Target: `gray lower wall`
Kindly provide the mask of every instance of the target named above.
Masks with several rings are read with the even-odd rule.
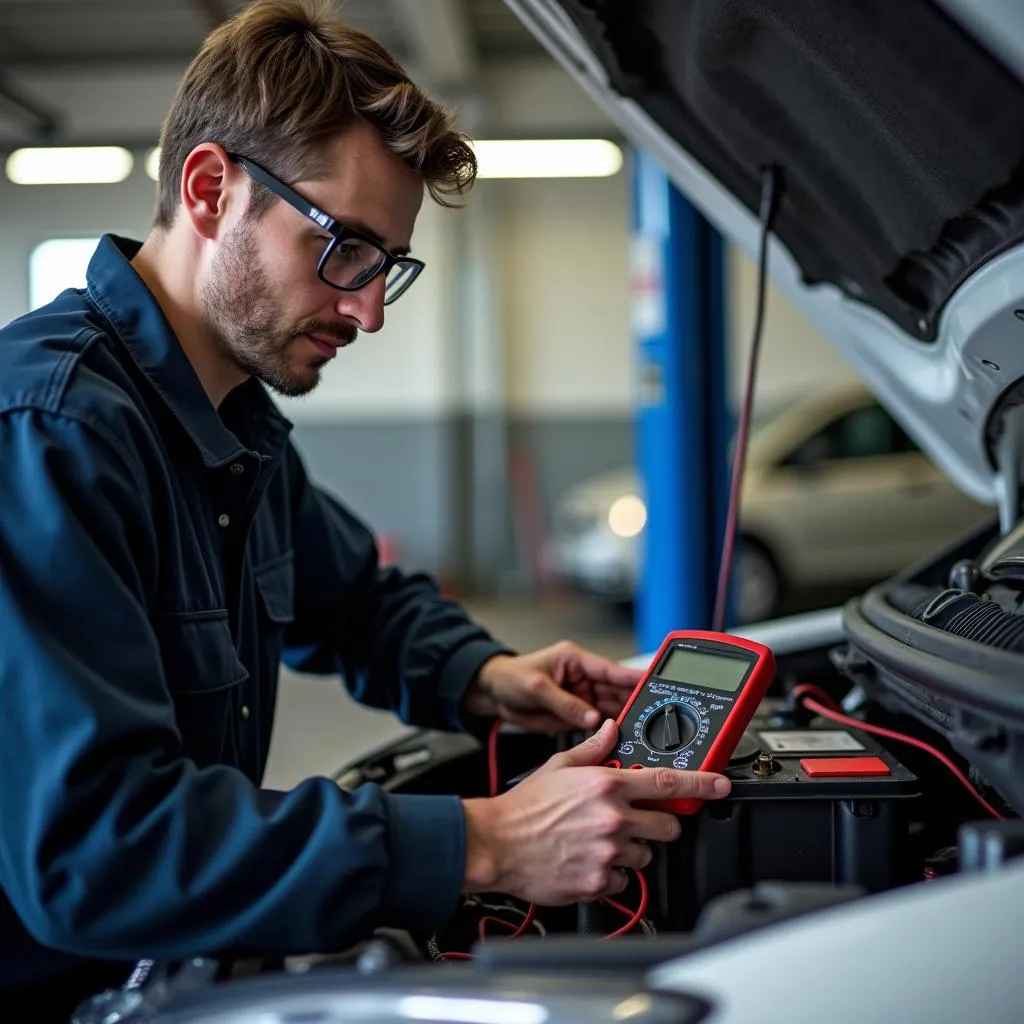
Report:
[[[454,587],[485,593],[530,586],[529,558],[523,542],[550,521],[553,506],[565,489],[594,474],[633,463],[635,429],[629,416],[579,419],[494,419],[454,416],[401,422],[350,422],[343,424],[296,424],[294,438],[313,479],[349,506],[379,533],[393,536],[399,543],[403,565],[426,569]],[[513,465],[517,480],[527,479],[530,487],[512,489]]]

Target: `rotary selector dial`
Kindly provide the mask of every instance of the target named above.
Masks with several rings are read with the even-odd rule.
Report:
[[[674,755],[690,746],[694,741],[707,733],[708,723],[706,709],[697,701],[666,699],[646,708],[637,721],[638,737],[651,752],[662,755]]]

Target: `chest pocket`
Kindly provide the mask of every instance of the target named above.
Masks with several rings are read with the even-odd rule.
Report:
[[[253,569],[253,574],[263,616],[272,627],[284,628],[294,620],[294,560],[291,551]]]
[[[285,646],[285,631],[294,620],[295,608],[294,558],[289,552],[254,568],[253,572],[258,610],[261,658],[262,672],[267,680],[276,680]]]
[[[201,612],[169,613],[157,616],[154,624],[159,640],[165,676],[175,707],[178,726],[182,736],[184,756],[192,759],[201,767],[219,763],[234,764],[237,757],[237,736],[234,718],[238,687],[248,678],[248,672],[237,656],[226,609]]]

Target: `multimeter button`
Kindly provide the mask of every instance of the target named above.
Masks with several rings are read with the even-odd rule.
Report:
[[[870,776],[886,776],[890,774],[890,769],[883,760],[875,756],[855,757],[803,758],[799,763],[808,777],[815,778]]]
[[[629,769],[632,770],[643,770],[645,766],[641,764],[635,763],[631,765],[630,764]]]
[[[617,769],[621,769],[622,766],[620,760],[612,760],[606,761],[604,766]]]

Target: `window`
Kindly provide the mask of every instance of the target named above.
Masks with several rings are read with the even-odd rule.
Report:
[[[873,404],[849,412],[835,420],[797,448],[785,462],[791,465],[811,465],[824,461],[870,458],[915,451],[917,447],[880,405]]]
[[[42,242],[33,249],[29,259],[29,293],[30,309],[35,309],[49,302],[67,288],[83,288],[85,284],[88,264],[100,240],[96,238],[55,238]]]

